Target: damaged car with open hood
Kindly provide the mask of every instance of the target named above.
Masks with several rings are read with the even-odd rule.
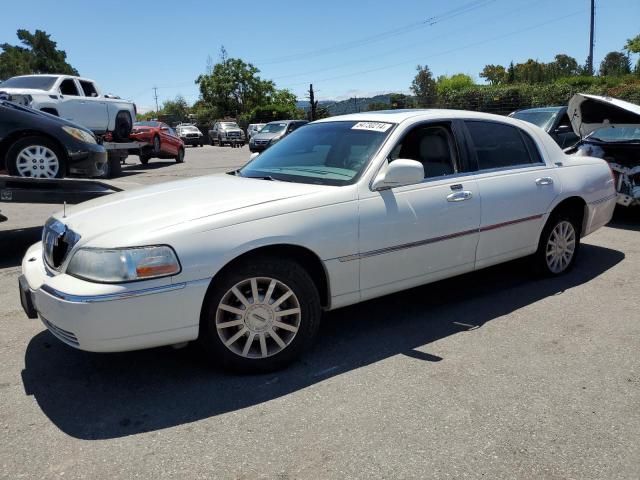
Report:
[[[578,143],[564,151],[569,154],[601,158],[607,161],[613,173],[617,195],[617,204],[624,206],[640,206],[640,106],[619,99],[585,94],[575,94],[568,103],[568,111],[574,132],[582,138]]]

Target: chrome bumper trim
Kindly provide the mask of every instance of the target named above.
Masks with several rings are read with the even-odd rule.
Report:
[[[185,282],[176,284],[118,293],[99,295],[88,296],[68,294],[53,288],[46,284],[41,287],[42,291],[54,297],[67,302],[76,303],[95,303],[132,298],[162,293],[184,289],[188,283]]]

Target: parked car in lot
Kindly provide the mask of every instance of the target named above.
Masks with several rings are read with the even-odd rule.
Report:
[[[12,175],[37,178],[61,178],[70,175],[76,175],[84,177],[95,177],[102,176],[107,162],[107,154],[104,148],[98,144],[94,134],[86,128],[55,116],[6,101],[0,101],[0,170],[5,169]]]
[[[568,149],[567,153],[601,158],[607,161],[614,175],[617,193],[617,203],[623,206],[640,206],[640,106],[624,101],[608,97],[584,94],[576,94],[571,99],[568,107],[573,128],[577,134],[583,137],[573,148]]]
[[[253,135],[260,132],[260,131],[266,124],[262,123],[258,123],[256,124],[249,124],[247,128],[247,137],[249,141]]]
[[[547,132],[556,142],[560,147],[565,148],[569,147],[575,144],[580,138],[573,130],[567,111],[569,109],[565,106],[556,106],[552,107],[545,107],[520,110],[512,113],[508,116],[531,123],[538,126]]]
[[[562,275],[574,265],[582,238],[609,222],[616,203],[611,171],[602,159],[566,155],[541,129],[521,121],[483,113],[446,110],[412,110],[353,114],[321,120],[299,129],[235,172],[188,179],[119,193],[67,209],[46,221],[42,242],[31,246],[24,257],[19,283],[23,307],[30,317],[39,316],[52,334],[73,347],[90,351],[123,351],[198,340],[215,362],[233,368],[264,371],[281,367],[307,350],[318,330],[322,310],[330,310],[528,255],[534,267],[546,276]]]
[[[0,94],[15,102],[65,119],[81,125],[89,129],[97,135],[102,135],[111,131],[114,141],[127,141],[132,128],[133,121],[136,117],[136,107],[132,102],[126,101],[112,95],[103,95],[94,81],[84,78],[65,75],[31,75],[12,77],[0,83]]]
[[[220,121],[214,123],[208,133],[211,146],[217,144],[221,146],[234,143],[237,144],[244,145],[245,141],[245,135],[236,122],[226,121]]]
[[[249,143],[250,152],[262,152],[298,128],[309,122],[302,120],[284,120],[282,121],[276,121],[266,124],[257,134],[253,135]]]
[[[179,163],[183,163],[185,152],[184,143],[173,129],[166,124],[155,121],[142,121],[135,123],[130,138],[137,141],[144,142],[148,142],[149,146],[141,149],[139,156],[141,163],[146,165],[151,158],[158,158],[162,159],[173,158]]]
[[[176,132],[179,137],[185,145],[200,146],[200,147],[204,146],[204,138],[202,133],[195,125],[191,124],[180,124],[176,126]]]

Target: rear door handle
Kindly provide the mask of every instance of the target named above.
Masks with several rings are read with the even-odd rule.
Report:
[[[472,198],[472,192],[470,191],[457,191],[459,192],[452,193],[450,194],[446,197],[448,202],[459,202],[467,200]]]
[[[536,184],[539,185],[551,185],[554,183],[552,178],[548,177],[543,177],[536,179]]]

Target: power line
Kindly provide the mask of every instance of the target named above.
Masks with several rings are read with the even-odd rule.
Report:
[[[287,62],[302,59],[308,59],[313,57],[350,49],[371,43],[378,42],[387,38],[406,34],[415,30],[427,27],[432,26],[443,21],[451,19],[492,3],[497,0],[474,0],[463,5],[438,15],[432,16],[417,22],[413,22],[390,30],[349,42],[347,42],[316,50],[255,62],[254,63],[261,66]]]
[[[574,16],[584,12],[584,10],[580,10],[570,14],[531,26],[526,28],[522,28],[508,33],[472,43],[435,54],[424,57],[415,57],[412,59],[392,64],[388,64],[383,66],[342,75],[315,80],[315,83],[351,77],[384,70],[395,67],[426,60],[431,58],[448,54],[461,50],[470,48],[504,38],[511,36],[520,34],[525,31],[536,29]],[[297,83],[282,86],[282,88],[292,87],[301,85],[304,83]]]

